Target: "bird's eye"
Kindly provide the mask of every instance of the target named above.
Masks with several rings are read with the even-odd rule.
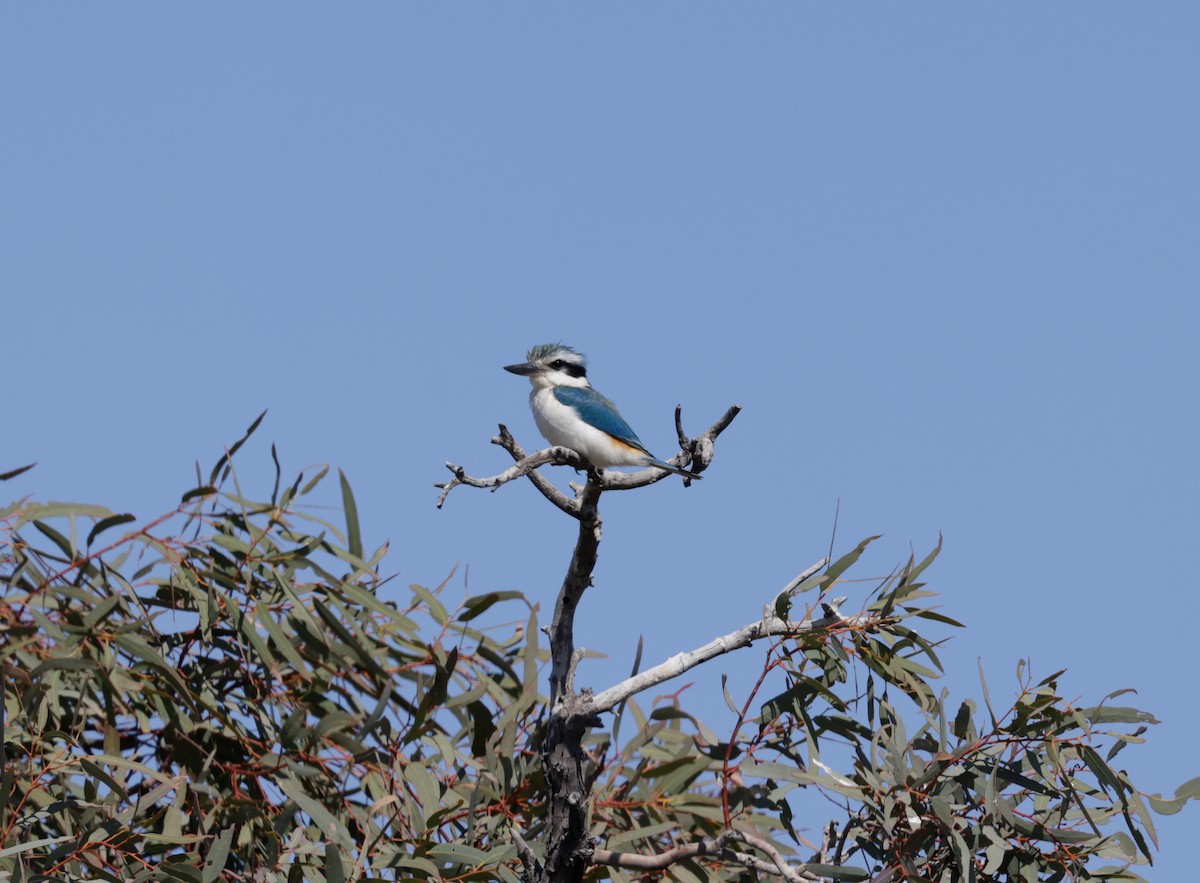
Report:
[[[557,359],[550,363],[550,367],[554,369],[561,369],[565,364],[562,359]]]

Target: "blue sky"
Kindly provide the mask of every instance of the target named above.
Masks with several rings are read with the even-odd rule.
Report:
[[[1143,787],[1167,792],[1200,771],[1193,625],[1200,616],[1194,561],[1200,502],[1196,455],[1200,314],[1200,12],[1193,3],[1006,5],[687,4],[617,5],[22,5],[0,13],[0,254],[8,365],[0,470],[37,460],[40,466],[3,487],[8,495],[98,502],[147,520],[173,507],[200,460],[207,468],[264,407],[271,413],[240,459],[243,480],[269,491],[271,441],[289,473],[325,461],[345,469],[356,489],[368,540],[393,542],[388,562],[404,583],[438,584],[457,565],[450,592],[519,588],[549,607],[570,552],[572,525],[521,484],[492,495],[459,489],[439,513],[433,487],[449,458],[482,475],[506,464],[488,440],[501,420],[531,449],[537,444],[523,381],[501,371],[534,343],[561,340],[589,353],[592,376],[657,454],[672,454],[674,405],[697,432],[734,403],[744,406],[704,481],[606,497],[601,564],[580,625],[579,641],[611,657],[584,669],[580,680],[604,687],[627,671],[639,633],[651,662],[747,623],[793,574],[825,554],[839,501],[838,549],[882,532],[860,572],[876,576],[945,536],[945,553],[928,575],[947,612],[969,625],[944,651],[954,694],[977,694],[976,659],[983,660],[993,695],[1007,695],[1019,657],[1043,675],[1067,666],[1066,690],[1087,703],[1124,686],[1161,719],[1146,748],[1122,755]],[[753,683],[759,656],[720,659],[688,697],[719,728],[726,717],[715,677],[729,671],[734,692]],[[1186,878],[1196,809],[1161,823],[1164,851],[1149,880]]]

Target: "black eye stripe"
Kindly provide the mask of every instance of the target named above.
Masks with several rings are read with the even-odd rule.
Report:
[[[580,364],[562,359],[555,359],[546,366],[553,370],[560,370],[572,377],[578,378],[586,376],[586,367]]]

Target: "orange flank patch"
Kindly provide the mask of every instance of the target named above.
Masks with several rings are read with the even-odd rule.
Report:
[[[615,437],[609,436],[610,442],[615,449],[633,455],[644,455],[645,452],[639,447],[635,446]]]

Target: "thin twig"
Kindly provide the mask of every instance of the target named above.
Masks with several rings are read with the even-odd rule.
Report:
[[[479,478],[468,475],[462,467],[447,461],[446,466],[455,476],[448,482],[438,483],[434,486],[442,489],[437,505],[441,508],[447,496],[453,488],[461,485],[494,490],[511,481],[530,474],[539,466],[550,464],[569,465],[584,469],[588,468],[587,462],[576,452],[564,447],[552,447],[527,456],[502,472],[494,476]]]

